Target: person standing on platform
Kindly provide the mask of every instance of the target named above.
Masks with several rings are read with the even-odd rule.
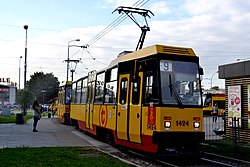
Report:
[[[213,108],[213,122],[216,122],[217,120],[218,110],[218,106],[216,102]]]
[[[33,115],[34,120],[33,125],[33,132],[38,132],[38,130],[36,129],[39,119],[40,121],[41,116],[41,112],[39,104],[37,101],[34,101],[34,103],[32,107],[34,111],[34,117]]]

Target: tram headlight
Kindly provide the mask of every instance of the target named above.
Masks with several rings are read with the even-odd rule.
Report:
[[[193,128],[199,128],[200,127],[200,123],[198,122],[194,122],[193,126],[195,127]]]
[[[171,126],[171,122],[167,121],[165,122],[164,123],[164,127],[166,128],[170,128]]]

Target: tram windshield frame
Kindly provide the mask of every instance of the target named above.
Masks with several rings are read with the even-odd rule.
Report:
[[[161,88],[161,99],[163,104],[172,105],[178,105],[179,107],[190,106],[201,106],[202,104],[202,96],[200,83],[199,68],[197,63],[195,62],[176,61],[172,60],[161,60],[159,61]]]

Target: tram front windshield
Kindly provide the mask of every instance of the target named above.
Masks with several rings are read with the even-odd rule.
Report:
[[[165,60],[161,60],[160,63],[160,72],[161,82],[162,100],[163,104],[178,105],[186,106],[190,105],[194,106],[195,105],[197,106],[202,104],[201,100],[202,101],[199,81],[198,66],[196,63],[191,62],[175,61]]]

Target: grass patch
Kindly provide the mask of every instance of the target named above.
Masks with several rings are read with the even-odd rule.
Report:
[[[246,147],[234,147],[232,144],[224,142],[223,143],[221,142],[209,141],[205,143],[200,145],[200,150],[206,152],[214,153],[217,154],[234,158],[243,160],[250,161],[250,156],[249,158],[250,153],[250,149]]]
[[[12,114],[9,116],[0,116],[0,123],[15,123],[16,121],[16,115],[12,115]],[[24,115],[24,122],[25,122],[30,119],[34,117],[33,116],[31,113],[28,113],[28,115],[27,113],[25,117]]]
[[[29,167],[42,167],[47,166],[56,167],[61,166],[59,167],[70,166],[83,166],[100,167],[98,166],[107,167],[121,167],[119,166],[127,167],[132,166],[125,163],[100,152],[96,150],[89,148],[75,148],[69,147],[51,148],[47,148],[8,148],[0,150],[1,166],[6,166],[6,167],[10,166]]]

